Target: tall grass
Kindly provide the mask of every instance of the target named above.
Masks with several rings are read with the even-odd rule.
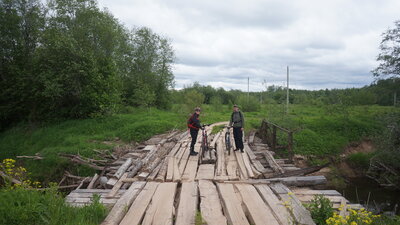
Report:
[[[103,205],[98,202],[98,198],[90,205],[81,208],[77,208],[66,205],[64,199],[54,189],[42,192],[43,191],[32,190],[20,188],[14,189],[5,189],[0,189],[0,224],[9,225],[92,225],[97,225],[106,217],[107,209]]]

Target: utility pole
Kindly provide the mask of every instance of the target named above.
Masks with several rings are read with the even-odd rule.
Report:
[[[287,97],[286,101],[287,99],[286,104],[286,114],[290,113],[289,112],[289,66],[287,66]]]
[[[247,102],[249,102],[249,76],[248,79],[248,95]]]
[[[394,107],[396,107],[397,99],[397,93],[395,88],[394,93],[394,104],[393,102]],[[393,78],[393,83],[395,83],[396,78]],[[394,85],[393,85],[394,87],[396,86]]]

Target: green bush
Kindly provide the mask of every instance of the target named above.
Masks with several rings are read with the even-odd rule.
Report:
[[[255,112],[260,110],[260,103],[257,98],[253,96],[248,96],[242,95],[238,97],[237,102],[240,107],[242,111],[247,112]]]
[[[62,196],[57,193],[54,188],[47,191],[28,190],[28,189],[17,188],[15,189],[0,189],[0,224],[15,225],[47,225],[97,225],[105,218],[107,211],[103,205],[98,202],[99,198],[94,197],[94,202],[90,205],[81,208],[77,208],[66,205],[66,204]]]
[[[371,157],[372,159],[373,153],[368,153],[358,152],[356,153],[350,154],[347,158],[348,161],[352,166],[367,170],[369,168],[370,162]]]
[[[333,215],[333,207],[332,209],[333,204],[331,203],[329,199],[326,198],[322,195],[315,195],[310,204],[307,205],[307,208],[310,210],[312,218],[317,225],[323,225],[327,223],[325,221]]]

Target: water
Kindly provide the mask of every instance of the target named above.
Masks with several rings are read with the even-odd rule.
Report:
[[[400,210],[398,209],[400,206],[400,190],[395,190],[382,187],[377,183],[373,180],[365,177],[366,178],[353,178],[348,180],[349,182],[347,186],[344,190],[337,190],[352,203],[358,203],[362,205],[367,209],[376,213],[382,213],[395,214],[400,215]],[[369,200],[368,202],[368,196],[370,192]],[[367,200],[369,205],[367,207]]]

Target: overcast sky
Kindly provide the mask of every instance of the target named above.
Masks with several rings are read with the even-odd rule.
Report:
[[[174,72],[177,90],[198,80],[203,85],[233,89],[247,90],[247,77],[250,77],[250,91],[259,91],[263,89],[264,78],[268,85],[286,85],[286,66],[290,66],[290,84],[292,88],[303,89],[315,89],[361,87],[374,81],[370,71],[377,65],[376,58],[382,33],[394,25],[394,20],[400,20],[400,0],[298,0],[294,1],[274,0],[232,0],[228,1],[214,0],[181,0],[99,0],[100,8],[108,8],[127,28],[145,26],[170,39],[177,57]]]

